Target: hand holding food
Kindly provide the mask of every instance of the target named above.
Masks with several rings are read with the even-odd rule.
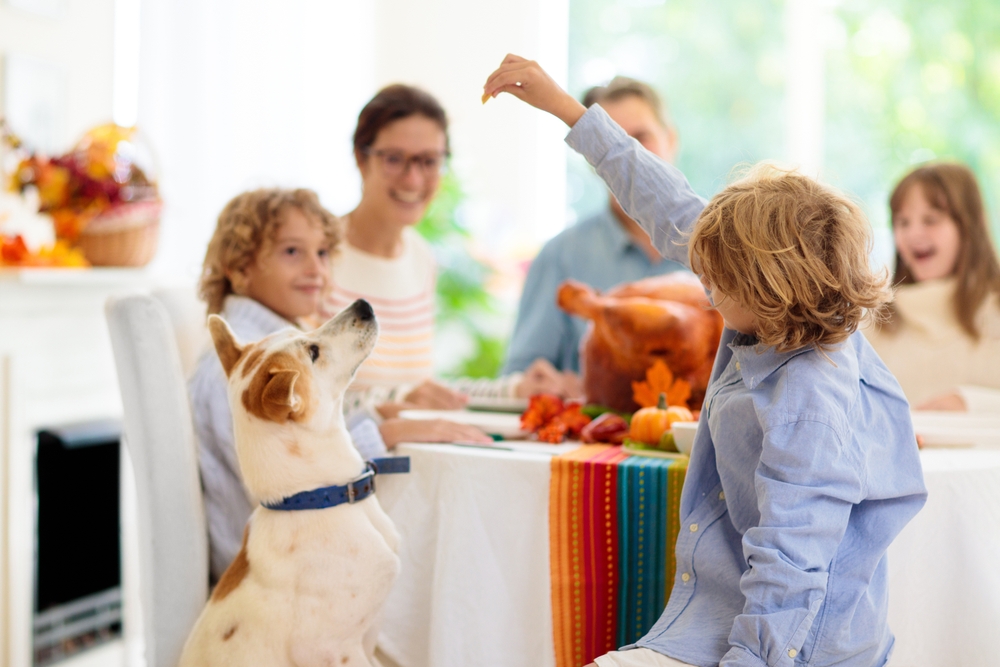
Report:
[[[509,53],[497,70],[490,75],[484,87],[484,102],[487,96],[493,97],[502,92],[506,92],[539,109],[548,112],[564,121],[571,128],[587,110],[584,106],[561,88],[537,63]]]

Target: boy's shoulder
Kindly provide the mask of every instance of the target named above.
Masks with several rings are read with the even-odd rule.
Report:
[[[779,392],[772,397],[768,418],[776,422],[803,419],[813,419],[826,423],[838,430],[848,430],[860,403],[878,409],[897,411],[906,408],[906,402],[898,383],[882,362],[862,333],[854,332],[846,341],[831,349],[823,351],[811,348],[792,355],[775,372],[767,384]]]

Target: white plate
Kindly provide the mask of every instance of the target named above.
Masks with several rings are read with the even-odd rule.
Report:
[[[1000,416],[957,412],[921,411],[912,411],[911,415],[915,433],[922,437],[925,447],[984,447],[993,448],[1000,447]]]
[[[404,419],[421,420],[443,419],[457,423],[471,425],[479,428],[488,434],[495,435],[508,439],[521,439],[528,433],[520,428],[520,415],[495,412],[482,412],[463,410],[454,411],[424,410],[404,410],[399,413],[399,417]]]
[[[469,397],[466,407],[470,410],[488,411],[497,412],[523,413],[527,408],[529,402],[527,398],[507,397]]]

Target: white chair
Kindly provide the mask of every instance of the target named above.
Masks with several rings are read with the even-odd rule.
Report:
[[[124,438],[134,471],[137,500],[139,555],[139,584],[146,663],[148,667],[175,667],[184,643],[208,597],[208,541],[198,468],[197,451],[190,408],[173,324],[163,303],[151,295],[133,295],[108,299],[106,312],[124,409]]]

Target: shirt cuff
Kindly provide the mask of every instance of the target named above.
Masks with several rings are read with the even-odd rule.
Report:
[[[734,646],[728,651],[720,662],[718,667],[770,667],[759,657],[742,647]],[[794,655],[784,660],[780,659],[776,662],[775,667],[793,664]]]

